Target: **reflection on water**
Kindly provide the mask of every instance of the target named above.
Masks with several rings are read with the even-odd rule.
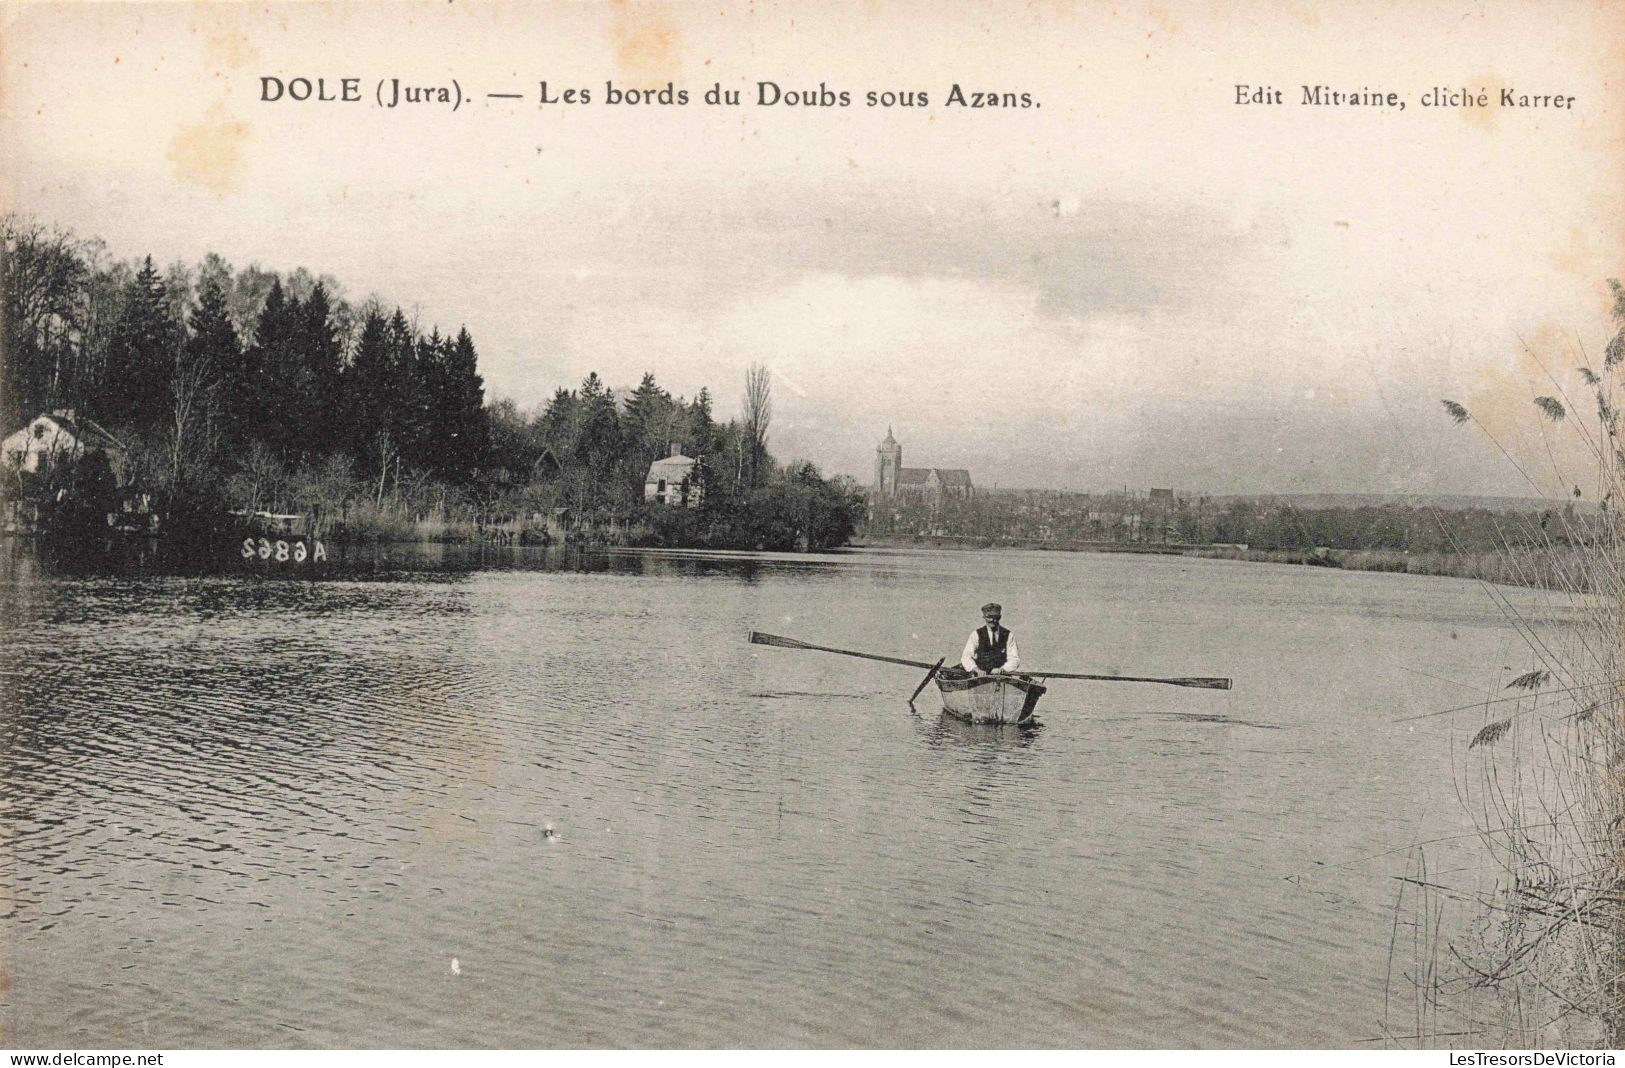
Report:
[[[130,539],[111,538],[89,546],[52,548],[51,543],[7,542],[0,563],[7,571],[60,577],[207,576],[233,575],[302,581],[341,579],[380,579],[412,574],[454,575],[507,570],[562,570],[590,573],[724,575],[749,581],[760,571],[814,569],[837,565],[841,555],[751,554],[718,551],[690,552],[620,549],[590,550],[577,547],[520,547],[482,543],[323,543],[324,559],[295,564],[241,557],[236,537],[221,537],[216,543],[180,544],[154,538]]]
[[[937,746],[954,745],[993,748],[1028,746],[1037,740],[1044,726],[1041,721],[1022,724],[1005,724],[969,723],[939,710],[919,717],[924,737],[932,744]]]
[[[689,554],[393,547],[340,550],[321,582],[244,574],[61,571],[10,544],[0,556],[0,819],[7,863],[0,870],[0,1026],[12,1046],[1343,1046],[1380,1035],[1394,888],[1410,843],[1443,838],[1435,863],[1477,863],[1451,780],[1451,743],[1479,723],[1394,720],[1459,702],[1450,683],[1517,656],[1519,639],[1472,583],[1178,559],[1025,553]],[[1032,728],[966,724],[906,700],[919,672],[849,658],[747,645],[752,628],[918,660],[954,653],[995,594],[1027,657],[1057,670],[1235,677],[1234,691],[1055,681]]]

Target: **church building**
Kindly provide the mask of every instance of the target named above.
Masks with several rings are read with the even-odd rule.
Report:
[[[968,500],[974,498],[974,487],[968,470],[961,468],[903,468],[902,463],[902,449],[889,427],[887,437],[878,445],[873,492],[875,497],[897,498],[916,497],[940,505],[944,499],[953,498]]]

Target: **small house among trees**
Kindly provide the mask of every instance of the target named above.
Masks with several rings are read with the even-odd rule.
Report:
[[[660,504],[695,508],[700,503],[702,492],[696,473],[697,460],[683,455],[678,445],[673,444],[670,455],[651,464],[645,480],[644,501]]]
[[[73,409],[59,409],[39,415],[24,427],[0,441],[0,461],[17,472],[39,474],[99,452],[105,455],[115,475],[122,477],[126,455],[124,447],[114,436],[91,420],[78,415]]]

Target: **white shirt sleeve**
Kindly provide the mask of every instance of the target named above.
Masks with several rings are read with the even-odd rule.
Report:
[[[1016,643],[1012,635],[1007,638],[1005,663],[998,670],[1002,672],[1013,673],[1019,669],[1020,661]]]
[[[973,673],[979,670],[975,660],[975,655],[978,645],[978,632],[973,629],[964,648],[960,665],[965,670]]]

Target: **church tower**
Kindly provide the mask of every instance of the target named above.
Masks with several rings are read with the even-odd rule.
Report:
[[[875,473],[875,493],[880,496],[895,496],[897,492],[902,455],[901,446],[894,438],[889,426],[887,436],[878,446]]]

